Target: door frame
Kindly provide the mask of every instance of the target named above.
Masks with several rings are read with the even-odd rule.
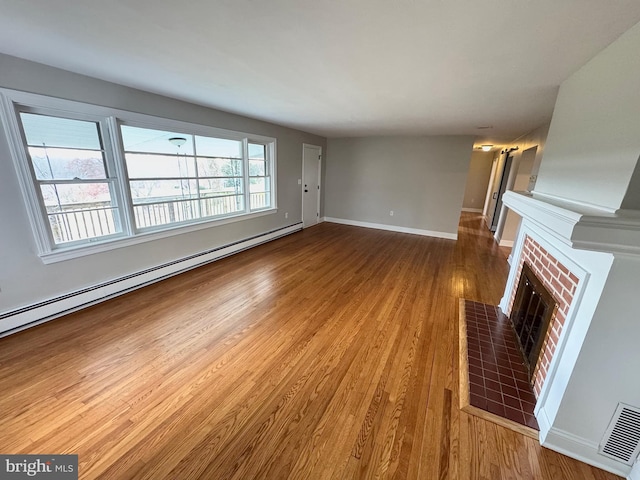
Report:
[[[303,229],[320,223],[320,212],[322,185],[322,179],[321,175],[322,169],[322,159],[323,151],[322,146],[307,143],[303,143],[302,156],[302,178],[301,185],[302,207],[302,215]],[[304,225],[305,202],[304,197],[305,163],[304,152],[306,147],[316,148],[319,150],[318,167],[318,189],[316,210],[317,214],[315,223],[308,225]]]
[[[494,233],[496,232],[499,223],[502,216],[502,209],[503,207],[502,196],[506,191],[510,189],[510,181],[513,179],[512,170],[514,170],[515,164],[514,166],[515,161],[514,156],[507,152],[503,168],[501,173],[497,191],[497,198],[490,226],[490,231]]]

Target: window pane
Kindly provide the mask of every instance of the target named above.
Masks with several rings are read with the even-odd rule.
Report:
[[[143,154],[127,153],[125,156],[129,178],[138,178],[189,177],[195,177],[196,175],[193,157],[185,156],[149,154]]]
[[[200,200],[202,216],[207,217],[217,216],[231,214],[244,211],[244,197],[241,195],[234,196],[216,197],[211,197]]]
[[[270,177],[250,178],[250,206],[251,210],[270,207],[271,205],[271,195],[270,191],[271,187]]]
[[[242,142],[237,140],[232,140],[200,136],[196,136],[196,148],[198,155],[212,157],[233,158],[242,159]]]
[[[265,176],[266,174],[266,166],[264,161],[258,160],[259,161],[254,160],[250,160],[249,163],[249,175],[252,176]]]
[[[199,182],[200,197],[222,196],[231,195],[239,195],[243,193],[243,183],[242,178],[220,178],[218,179],[201,179]]]
[[[99,150],[101,149],[101,142],[97,123],[21,112],[20,117],[28,145],[33,146],[64,147]]]
[[[135,223],[137,228],[145,228],[198,219],[198,200],[189,200],[187,201],[172,201],[155,204],[142,204],[134,206]]]
[[[68,207],[75,207],[78,205],[91,205],[102,204],[111,206],[111,197],[108,183],[105,182],[101,183],[63,184],[40,185],[44,202],[48,212],[65,210]]]
[[[241,177],[243,173],[242,170],[242,160],[237,160],[222,158],[201,158],[197,158],[198,174],[201,177],[229,177],[233,176],[237,177]]]
[[[189,155],[193,155],[193,136],[180,133],[121,125],[121,132],[124,149],[128,152],[141,152]]]
[[[40,185],[47,212],[52,234],[55,244],[59,244],[120,233],[121,229],[118,220],[118,211],[112,203],[108,183],[85,183],[81,184],[64,184]]]
[[[157,202],[176,201],[197,198],[197,182],[194,180],[148,180],[144,181],[130,181],[130,188],[133,201],[136,204]]]
[[[29,147],[28,149],[37,180],[80,179],[102,179],[106,178],[106,174],[102,151],[76,150],[72,149]]]
[[[249,159],[259,159],[266,160],[266,147],[265,145],[249,143],[248,147]]]

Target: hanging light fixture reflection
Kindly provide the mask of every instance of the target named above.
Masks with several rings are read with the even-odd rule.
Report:
[[[184,137],[171,137],[173,138],[169,138],[168,141],[175,146],[180,147],[186,143],[187,139]]]

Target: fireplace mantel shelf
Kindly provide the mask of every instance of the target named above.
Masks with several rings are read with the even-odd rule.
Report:
[[[517,214],[532,221],[564,243],[577,249],[623,254],[640,255],[640,211],[634,210],[628,210],[608,211],[556,197],[537,193],[506,191],[503,197],[503,203]]]

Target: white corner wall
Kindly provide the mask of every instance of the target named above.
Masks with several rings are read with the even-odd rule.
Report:
[[[39,64],[0,54],[0,87],[25,91],[205,125],[275,137],[277,141],[277,175],[278,211],[272,214],[183,234],[47,265],[37,256],[33,236],[4,133],[0,130],[0,224],[2,228],[2,244],[0,250],[0,332],[16,311],[65,295],[164,265],[171,262],[214,251],[218,248],[256,237],[268,239],[271,232],[286,229],[301,222],[301,189],[298,183],[302,169],[302,143],[317,144],[326,149],[326,139],[311,134],[133,89]]]
[[[611,254],[605,245],[600,253],[569,248],[566,241],[558,243],[554,255],[563,255],[580,265],[581,291],[576,294],[582,305],[573,312],[571,328],[563,330],[560,341],[566,346],[555,354],[551,364],[552,372],[545,383],[535,412],[541,427],[542,445],[624,476],[631,474],[631,467],[598,454],[598,447],[619,401],[640,408],[640,388],[637,380],[640,351],[637,345],[640,332],[635,303],[640,286],[640,256],[613,250]],[[637,60],[640,49],[640,23],[624,34],[563,83],[560,89],[534,191],[540,195],[537,200],[564,199],[581,211],[600,212],[604,219],[620,208],[640,210],[640,195],[632,190],[640,185],[638,162],[640,155],[640,101],[640,64]],[[612,232],[610,241],[614,244],[618,234]],[[602,233],[601,244],[607,245],[606,234]],[[639,212],[624,212],[634,219]],[[521,232],[529,227],[524,221]],[[627,231],[637,231],[633,225]]]
[[[640,63],[637,59],[640,48],[640,24],[637,24],[590,61],[561,85],[554,112],[543,161],[539,173],[535,191],[590,204],[611,210],[619,209],[622,205],[635,168],[640,157],[640,102],[638,91],[640,81]],[[625,208],[640,208],[640,195],[634,195],[634,202],[627,202]]]
[[[325,191],[325,214],[327,218],[349,223],[380,227],[401,231],[410,231],[448,238],[456,238],[458,225],[472,149],[473,137],[469,136],[399,136],[395,137],[373,137],[328,139],[328,146]]]

